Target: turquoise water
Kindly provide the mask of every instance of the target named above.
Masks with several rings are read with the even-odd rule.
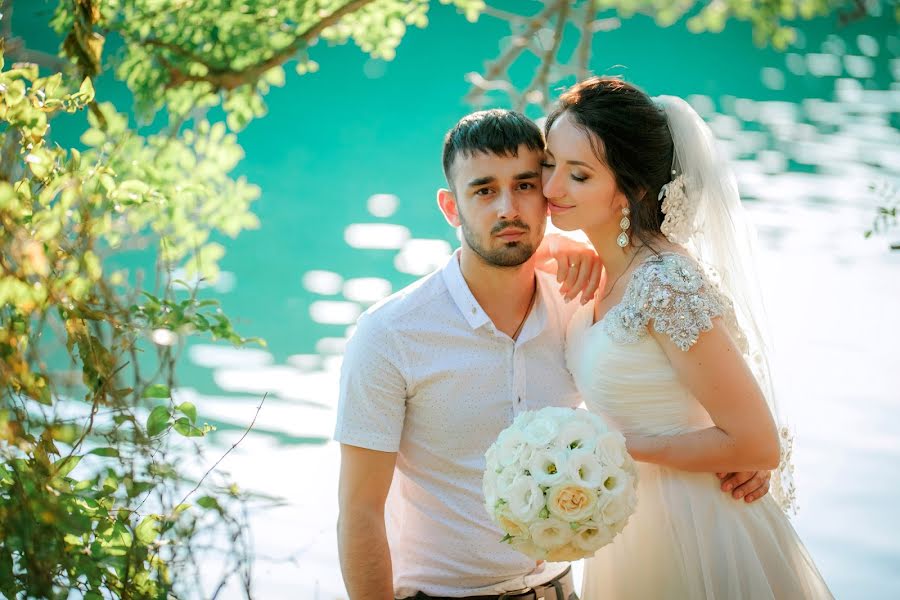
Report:
[[[227,448],[252,418],[262,393],[270,393],[253,433],[222,465],[245,487],[286,498],[286,506],[254,514],[257,598],[343,598],[334,535],[338,450],[331,438],[341,348],[358,311],[390,291],[399,289],[442,260],[457,241],[435,207],[435,190],[442,185],[440,150],[443,132],[471,108],[460,101],[469,88],[462,77],[497,55],[498,41],[509,33],[505,24],[487,16],[473,26],[448,7],[435,4],[429,29],[409,31],[393,62],[372,61],[353,47],[315,47],[311,56],[323,65],[319,74],[301,77],[289,71],[286,87],[268,95],[269,116],[254,122],[238,136],[248,155],[237,170],[264,191],[255,208],[263,226],[226,243],[225,274],[214,293],[245,335],[265,337],[268,349],[241,351],[203,344],[193,344],[180,371],[181,394],[196,401],[202,416],[221,427],[215,442]],[[801,510],[794,523],[838,598],[900,598],[900,544],[893,510],[899,449],[900,394],[896,375],[900,334],[900,255],[887,250],[892,237],[863,240],[878,201],[868,184],[900,181],[900,42],[895,21],[887,15],[834,32],[834,19],[821,19],[803,27],[802,44],[785,53],[753,47],[748,26],[734,24],[718,35],[691,35],[680,25],[661,30],[640,16],[595,37],[592,67],[595,73],[621,74],[653,94],[687,95],[708,120],[733,157],[741,188],[760,230],[772,325],[776,333],[778,385],[797,429],[796,458]],[[52,44],[30,15],[13,24],[33,45]],[[97,88],[123,100],[128,92],[101,80]],[[74,122],[57,126],[62,139],[76,130]],[[228,597],[241,597],[235,581]],[[529,64],[516,71],[527,80]]]

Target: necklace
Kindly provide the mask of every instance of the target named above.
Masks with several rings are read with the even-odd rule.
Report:
[[[624,270],[622,272],[614,281],[610,287],[608,292],[598,301],[598,305],[610,295],[618,282],[621,278],[626,273],[637,257],[641,253],[639,248],[634,254]]]
[[[516,340],[528,317],[535,301],[537,288],[537,281],[535,281],[535,288],[533,292],[527,308],[523,317],[518,326],[512,335],[510,339]]]

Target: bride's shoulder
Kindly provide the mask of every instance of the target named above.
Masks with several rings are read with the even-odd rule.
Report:
[[[626,295],[625,304],[635,318],[630,321],[642,328],[644,333],[649,326],[671,338],[680,349],[687,351],[696,342],[702,332],[712,329],[714,317],[724,317],[730,328],[734,315],[731,301],[720,291],[717,274],[706,268],[691,256],[678,252],[664,252],[646,259],[635,272],[631,287]]]

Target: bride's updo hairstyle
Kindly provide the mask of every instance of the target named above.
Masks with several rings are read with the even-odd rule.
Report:
[[[566,114],[587,135],[596,157],[613,172],[618,187],[627,197],[631,213],[629,234],[647,244],[660,233],[664,217],[658,197],[661,187],[672,179],[673,143],[664,111],[642,90],[617,78],[607,77],[591,77],[573,86],[564,93],[545,121],[545,139],[555,121]]]

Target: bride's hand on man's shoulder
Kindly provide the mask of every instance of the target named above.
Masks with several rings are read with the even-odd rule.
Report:
[[[585,304],[592,299],[602,282],[604,273],[602,261],[590,245],[558,234],[547,234],[544,239],[537,253],[537,268],[550,273],[555,273],[560,286],[559,290],[567,303],[581,294],[581,303]]]
[[[771,477],[771,471],[749,471],[745,472],[723,473],[715,473],[720,480],[720,487],[723,492],[729,493],[736,499],[743,499],[746,503],[751,503],[765,496],[769,491],[769,484]]]

